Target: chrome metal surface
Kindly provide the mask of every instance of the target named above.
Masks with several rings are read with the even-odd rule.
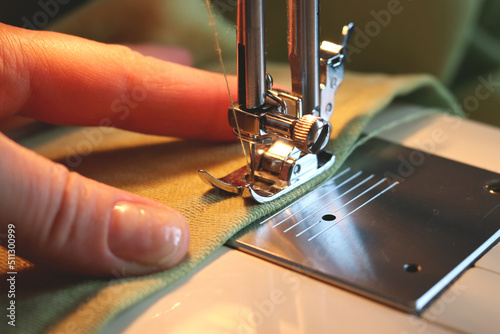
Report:
[[[288,48],[289,58],[292,80],[292,93],[303,98],[303,113],[319,116],[318,111],[319,104],[320,84],[319,33],[319,0],[288,0]]]
[[[500,179],[497,174],[373,138],[351,156],[336,176],[297,202],[261,222],[256,222],[229,242],[231,246],[335,285],[409,312],[420,313],[454,280],[482,254],[500,238],[500,196],[485,191],[484,186],[490,180]]]
[[[238,23],[237,41],[238,49],[238,70],[239,102],[247,109],[251,109],[262,106],[265,102],[267,89],[266,78],[264,30],[264,0],[240,0],[238,3],[238,13],[237,17]]]
[[[335,158],[330,152],[316,157],[307,155],[317,155],[327,146],[330,137],[331,126],[328,122],[333,112],[334,96],[343,78],[344,68],[344,55],[349,34],[352,29],[352,25],[344,27],[341,45],[325,42],[328,47],[319,48],[319,0],[288,0],[288,7],[289,29],[288,28],[289,56],[292,78],[292,93],[272,89],[272,77],[265,70],[264,15],[264,0],[238,0],[238,31],[237,35],[238,51],[238,85],[239,101],[231,105],[228,114],[228,122],[240,140],[249,144],[249,159],[247,166],[219,179],[200,170],[200,178],[221,190],[245,196],[249,195],[259,202],[263,202],[279,197],[314,175],[324,170],[324,165],[333,164]]]
[[[296,123],[293,129],[292,138],[295,146],[302,152],[316,154],[322,151],[326,146],[330,138],[331,126],[328,122],[320,117],[311,115],[303,115]]]
[[[354,31],[354,24],[351,23],[343,27],[341,43],[337,44],[326,41],[323,41],[320,48],[321,70],[321,99],[320,112],[319,116],[326,120],[329,120],[333,114],[333,112],[335,105],[335,96],[336,92],[344,78],[344,59],[350,37]]]
[[[499,195],[500,193],[500,179],[496,179],[498,180],[491,180],[486,183],[484,187],[489,193]]]

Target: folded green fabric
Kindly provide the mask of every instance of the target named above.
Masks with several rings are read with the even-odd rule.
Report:
[[[188,257],[180,264],[169,271],[138,278],[121,278],[126,273],[116,272],[113,280],[80,278],[62,275],[39,268],[19,258],[17,264],[20,268],[17,280],[18,287],[16,295],[17,315],[16,332],[29,333],[47,332],[54,333],[82,333],[95,332],[115,316],[135,303],[185,276],[238,231],[254,221],[281,208],[334,174],[355,146],[360,143],[359,137],[364,127],[376,113],[382,110],[397,97],[415,103],[459,115],[453,99],[437,81],[429,76],[414,75],[402,76],[364,75],[349,73],[337,95],[335,114],[331,120],[333,125],[332,140],[327,148],[336,153],[337,159],[332,169],[283,198],[267,204],[260,205],[238,197],[216,192],[200,180],[197,174],[198,169],[205,169],[218,176],[222,176],[246,164],[238,143],[212,144],[200,141],[187,141],[170,138],[143,135],[117,130],[90,128],[83,128],[40,145],[36,150],[47,157],[68,165],[85,176],[165,203],[180,211],[187,217],[191,232],[191,240]],[[94,149],[90,154],[75,154],[82,142],[90,142]],[[4,283],[7,267],[1,267],[2,274]],[[422,115],[414,114],[409,119],[414,119]],[[391,126],[408,118],[386,126]],[[2,257],[6,254],[3,248]]]

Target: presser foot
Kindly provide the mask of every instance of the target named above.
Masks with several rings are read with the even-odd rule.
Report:
[[[265,203],[276,199],[286,194],[295,189],[332,167],[335,161],[335,155],[325,151],[315,155],[307,155],[306,159],[309,166],[316,164],[313,168],[303,168],[306,170],[302,171],[299,163],[294,166],[300,166],[293,169],[296,175],[289,180],[282,180],[277,175],[261,170],[256,170],[252,178],[247,165],[221,178],[216,178],[203,170],[199,170],[200,178],[206,183],[218,189],[228,193],[232,193],[247,198],[251,198],[260,203]]]

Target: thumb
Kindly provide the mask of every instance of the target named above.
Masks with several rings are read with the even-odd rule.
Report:
[[[8,224],[15,224],[16,244],[16,253],[33,262],[54,268],[61,271],[102,276],[110,276],[113,269],[124,272],[128,275],[141,275],[169,268],[180,262],[186,254],[189,240],[189,232],[186,220],[180,213],[157,202],[93,181],[69,170],[16,144],[0,134],[0,185],[0,221],[3,231]]]

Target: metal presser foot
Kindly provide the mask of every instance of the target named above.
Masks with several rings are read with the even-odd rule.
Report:
[[[272,77],[266,72],[264,42],[264,0],[238,0],[237,40],[238,78],[239,101],[231,106],[228,113],[228,120],[236,135],[247,144],[249,152],[249,164],[218,180],[203,170],[199,171],[201,179],[219,189],[252,198],[261,203],[273,200],[292,190],[332,166],[336,157],[329,152],[323,151],[329,141],[331,126],[328,122],[333,113],[335,93],[344,76],[344,60],[349,37],[353,30],[353,23],[343,27],[341,44],[337,44],[325,41],[319,46],[319,0],[288,0],[288,49],[292,80],[292,93],[272,89]]]

